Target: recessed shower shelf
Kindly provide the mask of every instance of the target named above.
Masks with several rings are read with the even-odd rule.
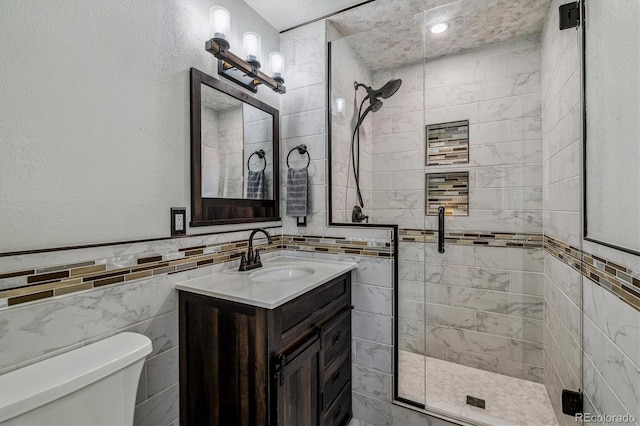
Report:
[[[463,164],[469,162],[469,123],[467,119],[460,121],[426,125],[427,166]]]

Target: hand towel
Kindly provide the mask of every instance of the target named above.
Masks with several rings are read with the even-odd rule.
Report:
[[[249,170],[247,180],[247,199],[266,199],[266,178],[264,170],[258,171],[253,171]]]
[[[309,188],[308,167],[298,169],[288,168],[286,185],[287,191],[286,212],[287,216],[300,217],[307,216],[311,210],[310,205],[310,193]]]

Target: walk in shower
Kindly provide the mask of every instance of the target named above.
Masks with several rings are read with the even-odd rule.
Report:
[[[550,1],[459,2],[428,2],[436,7],[359,32],[348,32],[330,42],[331,166],[330,214],[332,223],[352,223],[364,220],[373,225],[396,225],[398,242],[395,299],[394,400],[435,414],[476,424],[558,424],[545,386],[544,315],[562,317],[565,313],[543,308],[545,288],[543,242],[543,90],[558,90],[542,80],[543,44],[561,36],[557,26],[557,10]],[[385,87],[393,81],[402,81],[393,96],[388,96],[363,119],[358,111],[369,91],[354,89],[354,82],[369,88]],[[581,386],[579,361],[568,382],[577,391]],[[568,337],[579,346],[581,339],[579,326]],[[558,61],[560,48],[548,52],[548,62]],[[444,229],[437,213],[444,206]],[[444,237],[444,246],[439,251],[438,234]],[[444,33],[433,25],[446,23]],[[353,208],[362,210],[358,219]],[[579,294],[574,304],[581,306]],[[553,337],[559,330],[546,333]]]

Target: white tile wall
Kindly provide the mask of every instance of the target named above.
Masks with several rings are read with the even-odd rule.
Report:
[[[640,348],[640,313],[621,301],[617,297],[550,255],[545,255],[545,311],[544,326],[545,384],[560,424],[574,424],[574,419],[562,414],[560,407],[560,393],[563,388],[576,389],[583,388],[585,396],[585,411],[592,414],[609,415],[631,413],[638,420],[640,416]],[[544,175],[544,233],[592,253],[630,267],[640,264],[637,257],[582,240],[581,162],[582,162],[579,50],[577,32],[573,30],[559,31],[556,26],[559,1],[553,1],[542,37],[542,87],[543,111],[542,130]]]
[[[5,373],[94,342],[124,331],[138,332],[147,336],[152,340],[153,349],[144,366],[136,400],[135,425],[148,425],[169,424],[178,418],[178,314],[177,293],[174,288],[176,282],[214,272],[237,265],[235,261],[228,264],[221,264],[179,273],[134,281],[0,309],[0,374]],[[250,231],[232,233],[148,242],[23,255],[6,258],[2,266],[6,271],[17,270],[24,265],[45,266],[65,262],[75,258],[84,260],[105,257],[126,262],[132,255],[142,253],[161,253],[169,249],[247,239]]]
[[[373,132],[373,216],[376,221],[394,221],[405,227],[435,229],[438,218],[424,215],[424,172],[455,170],[470,170],[470,217],[456,217],[448,220],[449,229],[542,233],[542,200],[540,188],[542,183],[541,116],[541,78],[540,39],[533,37],[470,52],[395,69],[379,71],[373,75],[374,86],[383,84],[391,77],[403,78],[403,85],[397,95],[385,101],[383,107],[375,116]],[[470,164],[425,167],[424,125],[436,123],[468,119],[470,123]],[[425,91],[420,86],[411,82],[424,80]],[[403,190],[411,194],[411,199],[402,196]]]
[[[580,160],[581,156],[580,143],[579,98],[570,92],[580,93],[575,75],[579,75],[577,32],[572,30],[559,31],[557,27],[559,1],[554,1],[550,9],[542,36],[542,132],[544,233],[578,247],[581,239]],[[581,359],[582,333],[580,321],[581,315],[581,274],[549,254],[545,254],[544,364],[545,368],[545,385],[560,424],[571,424],[573,419],[561,413],[561,392],[563,388],[578,390],[582,383]]]
[[[399,299],[399,343],[401,349],[541,383],[543,377],[542,364],[543,275],[542,249],[526,250],[515,248],[472,247],[455,245],[448,245],[444,254],[437,253],[435,245],[411,242],[400,242]]]
[[[332,114],[332,185],[332,213],[334,222],[351,222],[351,209],[356,205],[355,179],[352,168],[351,145],[352,132],[358,117],[358,108],[367,92],[362,88],[356,93],[354,89],[354,81],[371,86],[371,75],[355,51],[351,47],[344,38],[332,42],[331,52],[332,60],[331,76],[332,80],[332,100],[335,104],[337,98],[341,98],[345,102],[346,108],[343,114]],[[371,215],[372,203],[371,199],[372,179],[372,147],[373,119],[370,113],[360,126],[360,175],[359,179],[364,205],[364,214]],[[368,106],[370,102],[365,102],[363,110]]]

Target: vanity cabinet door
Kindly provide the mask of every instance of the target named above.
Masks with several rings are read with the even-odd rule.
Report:
[[[281,355],[276,358],[276,373],[274,378],[277,398],[277,425],[320,425],[319,391],[320,373],[320,340],[317,334],[302,344],[289,355]]]

